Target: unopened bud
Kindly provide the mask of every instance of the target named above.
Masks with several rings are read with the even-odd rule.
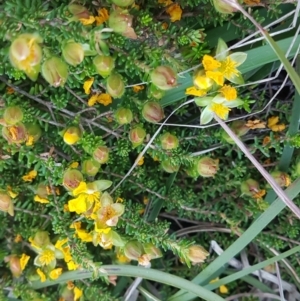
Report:
[[[10,256],[9,257],[9,266],[10,270],[13,275],[13,276],[17,278],[21,276],[22,272],[21,264],[20,262],[20,258],[16,255],[12,255]]]
[[[28,137],[32,137],[33,141],[31,142],[35,142],[38,141],[42,134],[42,131],[39,125],[31,123],[32,124],[25,124],[25,126],[27,133]]]
[[[117,9],[110,14],[108,22],[109,22],[109,27],[114,30],[114,32],[118,33],[128,38],[135,39],[137,38],[137,36],[133,28],[132,29],[132,24],[133,16],[130,15],[127,10],[121,9]]]
[[[77,143],[80,140],[82,133],[79,127],[73,126],[68,128],[67,128],[63,135],[63,139],[65,143],[69,145],[73,145]]]
[[[95,176],[98,172],[100,168],[100,163],[93,159],[87,159],[89,160],[84,160],[82,164],[82,173],[87,175],[90,176]]]
[[[101,164],[103,164],[107,162],[109,158],[109,149],[105,146],[100,146],[96,148],[93,153],[93,158],[98,162]]]
[[[133,119],[133,115],[131,110],[126,108],[120,108],[116,111],[115,115],[116,121],[121,125],[125,124],[129,124]]]
[[[196,71],[193,77],[193,82],[196,87],[201,90],[207,90],[212,87],[212,86],[214,83],[214,81],[206,76],[205,71],[203,70],[200,70]]]
[[[148,256],[150,259],[154,259],[162,257],[162,253],[160,249],[155,246],[151,243],[146,243],[143,245],[145,254],[148,255]]]
[[[93,60],[93,63],[97,72],[103,77],[106,77],[110,75],[115,66],[114,59],[110,56],[101,55],[97,55]]]
[[[47,247],[47,246],[51,244],[50,239],[48,232],[44,231],[38,231],[35,235],[33,239],[33,242],[34,246],[41,248]]]
[[[167,66],[160,66],[156,68],[150,73],[150,76],[152,83],[160,89],[163,90],[169,90],[173,88],[177,85],[177,75],[176,73],[171,67]]]
[[[198,245],[194,245],[188,248],[188,252],[187,256],[192,263],[195,264],[201,263],[205,261],[205,260],[209,254],[204,248]]]
[[[13,201],[9,195],[4,191],[0,191],[0,211],[7,212],[9,215],[14,216],[14,206]]]
[[[223,0],[213,0],[213,4],[216,10],[220,13],[226,14],[230,14],[238,10],[232,5]],[[236,4],[236,1],[234,0],[229,0],[235,4]]]
[[[79,186],[80,182],[84,181],[83,180],[83,176],[81,172],[75,169],[70,169],[66,171],[63,176],[63,186],[68,190],[72,191]]]
[[[36,191],[36,193],[40,198],[47,199],[48,195],[48,193],[47,186],[45,185],[46,184],[40,183],[37,188]]]
[[[68,42],[63,46],[62,50],[62,54],[65,61],[69,64],[73,66],[77,66],[78,65],[83,61],[84,57],[84,50],[82,45],[78,43],[74,42]]]
[[[165,160],[161,162],[161,167],[162,165],[163,170],[169,173],[173,173],[178,171],[180,166],[178,165],[174,165],[169,161],[171,160],[166,159],[168,160]]]
[[[18,106],[13,106],[6,108],[4,112],[3,117],[4,121],[9,125],[13,125],[22,121],[23,117],[23,113],[21,108]]]
[[[112,2],[116,5],[120,7],[126,7],[132,5],[134,2],[134,0],[112,0]]]
[[[161,121],[164,117],[164,113],[163,109],[159,103],[150,101],[145,103],[142,110],[142,114],[145,120],[152,123],[157,123]]]
[[[209,157],[204,157],[200,159],[199,160],[197,164],[197,170],[199,175],[203,177],[215,177],[213,176],[217,173],[219,166],[219,160],[217,159],[213,159]]]
[[[274,179],[277,184],[281,187],[287,187],[291,184],[291,180],[288,174],[284,172],[278,171],[274,171],[269,174],[274,178]]]
[[[25,142],[27,138],[27,134],[25,126],[21,123],[20,123],[7,127],[3,127],[2,130],[2,134],[3,138],[7,140],[10,143],[14,143],[19,144]]]
[[[55,87],[64,86],[68,76],[68,67],[66,63],[61,59],[58,57],[51,57],[44,62],[42,66],[42,74],[45,79],[50,85]]]
[[[241,183],[241,190],[242,194],[249,196],[253,196],[254,195],[260,190],[258,182],[252,179],[249,179]]]
[[[239,137],[241,137],[245,135],[249,130],[249,127],[246,126],[246,122],[241,120],[235,120],[237,121],[233,121],[230,126],[231,130]],[[222,138],[226,141],[231,144],[235,144],[234,140],[226,133],[228,132],[223,131],[222,134]]]
[[[130,130],[129,135],[129,139],[132,143],[134,147],[136,147],[142,144],[146,136],[146,131],[140,126],[136,126],[136,127]]]
[[[174,135],[172,135],[172,134],[168,132],[164,134],[160,137],[161,144],[163,149],[168,150],[174,149],[178,147],[179,142],[178,138]]]
[[[108,94],[115,98],[121,98],[125,91],[125,87],[124,82],[121,75],[115,72],[111,74],[108,76],[106,86],[107,92]]]
[[[69,286],[65,286],[62,290],[61,292],[61,296],[60,300],[61,299],[64,301],[74,301],[75,299],[74,293],[74,289],[71,289],[67,287]]]
[[[126,257],[132,260],[133,260],[137,261],[144,253],[143,245],[140,242],[136,241],[131,241],[127,242],[124,248],[124,253]]]
[[[68,7],[68,9],[72,15],[73,15],[76,20],[83,19],[89,19],[90,14],[88,10],[83,6],[78,4],[70,4]]]

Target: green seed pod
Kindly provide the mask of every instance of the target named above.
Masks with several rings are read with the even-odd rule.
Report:
[[[89,160],[84,160],[82,164],[82,173],[87,175],[90,176],[95,176],[98,172],[100,168],[100,163],[93,159],[87,159]]]
[[[112,2],[116,5],[120,7],[126,7],[132,5],[134,2],[134,0],[112,0]]]
[[[103,164],[107,162],[109,158],[109,149],[105,146],[100,146],[96,148],[93,153],[93,159],[100,163],[101,164]]]
[[[124,253],[126,257],[132,260],[138,261],[138,260],[144,253],[143,245],[139,242],[135,240],[133,241],[131,241],[127,242],[124,248]]]
[[[68,77],[68,67],[66,63],[61,59],[58,57],[51,57],[44,62],[42,66],[42,74],[45,79],[50,85],[55,87],[64,86],[65,83]]]
[[[260,190],[258,182],[252,179],[245,180],[247,181],[242,182],[240,187],[242,194],[249,196],[252,196]]]
[[[49,246],[51,244],[49,234],[47,231],[38,231],[35,235],[32,242],[35,247],[42,248]]]
[[[166,171],[168,173],[173,173],[178,171],[180,166],[172,165],[170,161],[171,160],[166,159],[168,160],[165,160],[161,162],[161,166],[165,172]]]
[[[9,195],[4,191],[0,191],[0,211],[7,212],[9,215],[14,216],[14,206],[13,201]]]
[[[204,262],[209,254],[204,248],[198,245],[193,245],[188,248],[188,251],[187,256],[192,263],[195,264],[201,263]]]
[[[213,4],[217,12],[224,14],[232,14],[232,13],[237,11],[237,9],[231,5],[226,2],[222,0],[213,0]],[[233,2],[236,0],[230,0]],[[236,3],[238,3],[237,0]]]
[[[217,159],[215,160],[209,157],[204,157],[198,160],[197,167],[198,174],[202,176],[203,177],[215,177],[213,176],[217,173],[219,166],[219,160]]]
[[[78,4],[73,4],[75,3],[68,5],[68,9],[73,16],[74,16],[74,20],[85,19],[89,19],[90,14],[88,10],[83,6]]]
[[[27,130],[27,135],[28,137],[32,137],[33,141],[33,143],[37,141],[38,141],[42,134],[42,131],[39,125],[31,123],[32,124],[25,124],[26,132]]]
[[[3,117],[4,121],[8,124],[6,125],[13,125],[22,121],[23,117],[23,113],[22,109],[18,106],[12,106],[7,108],[6,108],[4,112]]]
[[[160,141],[163,149],[168,150],[174,149],[178,147],[179,143],[179,141],[177,137],[168,132],[166,132],[160,137]]]
[[[21,264],[20,262],[20,258],[16,255],[13,255],[9,256],[9,262],[8,260],[10,270],[13,275],[15,278],[19,278],[21,276],[22,272]]]
[[[106,88],[109,95],[115,98],[121,98],[125,91],[125,87],[124,82],[120,74],[113,72],[107,79]]]
[[[103,77],[106,77],[110,75],[115,66],[114,59],[110,56],[101,55],[97,55],[93,60],[93,63],[97,72]]]
[[[154,259],[162,257],[162,253],[160,249],[155,246],[151,243],[146,243],[142,246],[144,247],[145,254],[149,256],[150,259]]]
[[[120,125],[129,124],[133,119],[133,115],[131,110],[126,108],[120,108],[116,111],[115,116],[116,120]]]
[[[146,131],[140,126],[136,126],[136,127],[130,130],[129,135],[129,139],[132,143],[134,148],[142,144],[146,136]]]
[[[284,172],[278,171],[274,171],[269,174],[274,178],[274,179],[277,184],[281,187],[287,187],[291,184],[291,180],[288,174]]]
[[[250,129],[246,126],[246,122],[241,120],[235,120],[237,121],[233,121],[230,126],[231,130],[239,137],[241,137],[245,135],[249,130]],[[222,138],[226,141],[231,144],[235,144],[235,143],[227,133],[223,130],[222,133]]]
[[[163,109],[159,103],[150,101],[145,103],[142,110],[142,114],[145,120],[152,123],[157,123],[161,121],[164,117],[164,113]]]
[[[62,49],[62,55],[64,59],[69,65],[76,66],[80,64],[83,61],[84,57],[84,50],[82,45],[78,43],[74,42],[69,42],[65,44]]]
[[[176,73],[171,67],[167,66],[160,66],[156,68],[150,73],[150,76],[152,83],[160,89],[163,90],[169,90],[177,86],[177,75]]]
[[[84,181],[83,180],[83,176],[81,172],[75,169],[69,169],[64,173],[63,178],[63,185],[67,190],[72,191],[79,186],[80,182]]]
[[[2,128],[2,134],[3,138],[7,140],[9,143],[13,143],[18,144],[25,142],[27,138],[27,134],[25,126],[21,123],[19,123],[12,126]]]

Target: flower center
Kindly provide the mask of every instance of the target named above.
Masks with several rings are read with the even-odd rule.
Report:
[[[42,254],[40,256],[40,261],[42,264],[43,265],[48,265],[52,262],[51,261],[55,259],[55,253],[51,250],[44,250]]]
[[[220,104],[214,103],[213,105],[212,103],[211,109],[214,113],[222,119],[226,119],[228,115],[228,113],[230,110],[230,109],[222,104]]]
[[[220,71],[222,72],[225,77],[230,77],[234,75],[238,75],[239,73],[239,72],[236,68],[237,64],[236,62],[230,59],[230,57],[227,57],[225,61],[223,61],[221,67],[220,66]]]

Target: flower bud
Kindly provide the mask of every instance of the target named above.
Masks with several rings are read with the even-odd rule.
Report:
[[[75,297],[74,295],[74,291],[73,289],[69,289],[68,286],[66,286],[62,289],[61,294],[61,298],[59,299],[62,299],[64,301],[72,301],[76,300],[73,298]]]
[[[70,4],[68,7],[68,9],[72,15],[73,15],[76,20],[83,19],[89,19],[90,14],[88,10],[83,6],[78,4]]]
[[[101,164],[103,164],[107,162],[109,158],[109,149],[105,146],[100,146],[96,148],[93,153],[93,159],[100,163]]]
[[[75,169],[70,169],[66,171],[63,176],[63,185],[67,190],[72,191],[79,186],[80,182],[84,181],[83,180],[83,176],[81,172]]]
[[[249,127],[246,126],[246,122],[241,120],[235,120],[237,121],[233,121],[230,126],[231,130],[239,137],[243,136],[244,135],[249,131]],[[224,131],[222,131],[222,138],[226,141],[231,144],[235,144],[235,143],[229,135]]]
[[[22,121],[23,117],[23,113],[21,108],[18,106],[13,106],[6,108],[4,112],[3,117],[4,121],[9,125],[13,125]]]
[[[97,72],[103,77],[106,77],[110,75],[115,66],[114,59],[110,56],[101,55],[97,55],[93,60],[93,63]]]
[[[188,252],[187,256],[192,263],[195,264],[201,263],[205,261],[205,260],[209,254],[204,248],[198,245],[193,245],[188,248]]]
[[[49,235],[47,231],[38,231],[35,235],[32,242],[35,247],[42,248],[49,246],[51,244]]]
[[[160,137],[161,144],[163,149],[168,150],[174,149],[178,147],[179,142],[178,138],[174,135],[172,135],[172,134],[168,132],[164,134]]]
[[[2,134],[3,138],[7,140],[10,143],[14,143],[19,144],[25,142],[27,138],[27,134],[25,126],[21,123],[18,123],[18,124],[11,126],[2,128]]]
[[[177,85],[177,75],[176,73],[171,67],[167,66],[159,66],[154,69],[150,74],[150,76],[152,83],[160,89],[163,90],[169,90],[173,88]]]
[[[12,255],[10,256],[9,257],[9,267],[13,276],[17,278],[21,276],[22,272],[22,270],[20,262],[20,258],[16,255]]]
[[[171,164],[170,159],[169,161],[168,159],[163,161],[162,160],[161,165],[164,171],[166,171],[168,173],[173,173],[178,171],[180,166],[178,165],[179,166],[173,165]]]
[[[161,121],[164,117],[164,113],[163,109],[159,103],[150,101],[145,103],[142,110],[142,114],[145,120],[152,123],[157,123]]]
[[[84,160],[82,164],[82,173],[87,175],[90,176],[95,176],[98,172],[100,168],[100,163],[93,159],[87,159],[89,160]]]
[[[143,247],[144,247],[145,254],[149,256],[148,257],[151,259],[154,259],[162,257],[162,253],[160,249],[155,246],[151,243],[145,243]]]
[[[39,125],[31,123],[32,124],[25,124],[25,126],[27,134],[28,137],[32,137],[33,141],[34,142],[38,141],[42,134],[42,131]]]
[[[109,22],[109,27],[114,30],[114,32],[118,33],[128,38],[135,39],[137,38],[136,34],[133,28],[132,27],[132,22],[133,16],[130,15],[127,10],[119,9],[117,9],[111,13],[109,17],[108,24]]]
[[[130,130],[129,135],[129,139],[132,143],[134,148],[142,144],[146,136],[146,131],[140,126],[136,126],[136,127]]]
[[[129,124],[133,119],[133,115],[131,110],[126,108],[120,108],[116,111],[115,115],[116,121],[121,125],[125,124]]]
[[[83,47],[80,43],[72,42],[68,42],[63,46],[62,51],[62,55],[65,61],[69,64],[73,66],[77,66],[78,65],[83,61],[84,57],[84,51]]]
[[[230,14],[236,11],[237,11],[237,9],[231,5],[222,0],[213,0],[213,4],[216,10],[220,13],[226,14]],[[236,1],[234,0],[230,0],[234,2]]]
[[[212,86],[214,82],[213,80],[207,77],[204,70],[199,70],[197,71],[196,71],[193,77],[193,82],[196,87],[201,90],[207,90],[212,87]]]
[[[274,178],[274,179],[277,184],[281,187],[287,187],[291,184],[291,180],[288,174],[284,172],[278,171],[274,171],[269,174]]]
[[[120,74],[114,72],[107,78],[106,89],[107,89],[107,93],[111,95],[111,96],[115,98],[121,98],[125,91],[125,87],[124,82]]]
[[[242,194],[249,196],[253,196],[255,194],[260,190],[258,182],[252,179],[249,179],[241,183],[241,190]]]
[[[162,90],[158,88],[158,87],[151,83],[150,86],[151,87],[147,90],[148,96],[149,98],[153,98],[159,100],[165,95],[165,91]]]
[[[132,260],[133,260],[137,261],[144,253],[143,245],[139,242],[135,240],[133,241],[131,241],[127,242],[124,248],[124,253],[126,257]]]
[[[58,57],[51,57],[44,62],[42,66],[42,74],[45,79],[50,85],[55,87],[64,86],[68,76],[68,67],[66,63],[61,59]]]
[[[40,198],[47,199],[48,195],[48,193],[47,186],[45,185],[46,184],[40,183],[37,188],[36,191],[36,193]]]
[[[16,68],[25,72],[25,73],[32,81],[36,81],[37,78],[40,71],[40,65],[42,58],[42,50],[38,43],[42,43],[42,40],[38,34],[21,34],[13,41],[10,47],[9,52],[9,56],[11,64]]]
[[[63,135],[64,142],[69,145],[73,145],[77,143],[80,140],[82,133],[79,127],[74,126],[70,126],[72,127],[67,128]]]
[[[120,7],[126,7],[132,5],[134,2],[134,0],[112,0],[112,2],[116,5]]]
[[[0,191],[0,211],[7,212],[9,215],[14,216],[14,206],[13,201],[9,195],[4,191]]]
[[[198,174],[202,176],[203,177],[215,177],[213,176],[217,173],[219,166],[219,160],[217,159],[215,160],[209,157],[204,157],[198,160],[197,167]]]

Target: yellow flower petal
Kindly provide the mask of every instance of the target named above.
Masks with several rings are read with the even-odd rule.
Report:
[[[76,168],[80,165],[79,164],[78,162],[74,162],[70,164],[70,168]]]
[[[67,261],[68,270],[76,270],[77,269],[79,265],[78,265],[72,260],[68,262]]]
[[[215,81],[218,85],[223,86],[224,84],[224,77],[223,73],[222,73],[218,71],[207,71],[206,74],[207,77]]]
[[[166,10],[166,11],[170,16],[171,22],[175,22],[181,20],[182,12],[182,10],[179,4],[175,3],[173,4],[169,7]]]
[[[237,90],[233,87],[229,85],[224,85],[219,91],[221,92],[222,96],[226,98],[226,100],[231,101],[231,100],[235,100],[237,97]]]
[[[44,198],[42,198],[38,195],[35,195],[34,197],[34,201],[37,202],[45,204],[45,203],[49,203],[49,200]]]
[[[84,18],[79,19],[80,22],[84,25],[89,25],[94,23],[95,22],[95,18],[94,16],[90,16],[88,19],[84,19]]]
[[[77,188],[76,187],[73,191],[73,195],[76,196],[82,193],[86,193],[87,191],[87,184],[84,182],[80,182],[80,183]]]
[[[206,92],[205,90],[200,90],[193,86],[188,88],[187,88],[185,92],[186,95],[191,95],[201,97],[199,96],[203,96],[207,93]]]
[[[58,268],[53,270],[49,273],[49,277],[53,280],[57,279],[62,273],[62,268]]]
[[[110,95],[105,93],[101,93],[103,94],[98,95],[97,100],[97,102],[104,105],[105,106],[110,105],[108,104],[112,103],[112,99]]]
[[[28,182],[32,182],[35,178],[37,175],[37,171],[35,170],[30,171],[28,174],[27,174],[22,177],[23,181]]]
[[[230,109],[222,104],[213,103],[211,106],[211,111],[212,111],[218,116],[222,119],[227,119],[229,111],[230,111]]]
[[[272,116],[274,117],[270,117],[268,120],[267,125],[269,128],[275,125],[279,122],[279,117],[277,116]]]
[[[137,93],[145,88],[144,87],[143,85],[136,85],[132,87],[132,88],[135,93]]]
[[[82,296],[83,292],[82,290],[77,287],[75,287],[74,290],[74,301],[76,301]]]
[[[30,258],[31,257],[23,253],[20,259],[20,264],[22,272],[25,268]]]
[[[221,65],[222,64],[211,56],[207,55],[204,55],[202,62],[203,66],[206,71],[212,71],[220,67]]]
[[[76,198],[69,201],[68,204],[70,212],[77,212],[75,213],[79,214],[83,213],[87,211],[86,200],[85,202],[85,197],[80,195],[80,196]]]
[[[46,276],[42,271],[42,270],[38,268],[36,271],[39,276],[40,276],[40,280],[41,282],[45,282],[46,280]]]
[[[84,82],[83,88],[85,92],[85,94],[90,94],[91,87],[94,81],[94,78],[91,78],[87,80]]]
[[[88,100],[88,106],[94,106],[97,101],[98,97],[98,94],[93,94]]]
[[[137,165],[139,165],[140,166],[144,164],[144,157],[142,157],[138,160]]]
[[[109,18],[109,14],[107,9],[105,8],[103,8],[98,10],[98,16],[95,17],[96,22],[97,26],[101,25],[102,24],[108,20]]]
[[[228,288],[224,285],[221,285],[219,289],[221,294],[227,294],[229,292]]]

